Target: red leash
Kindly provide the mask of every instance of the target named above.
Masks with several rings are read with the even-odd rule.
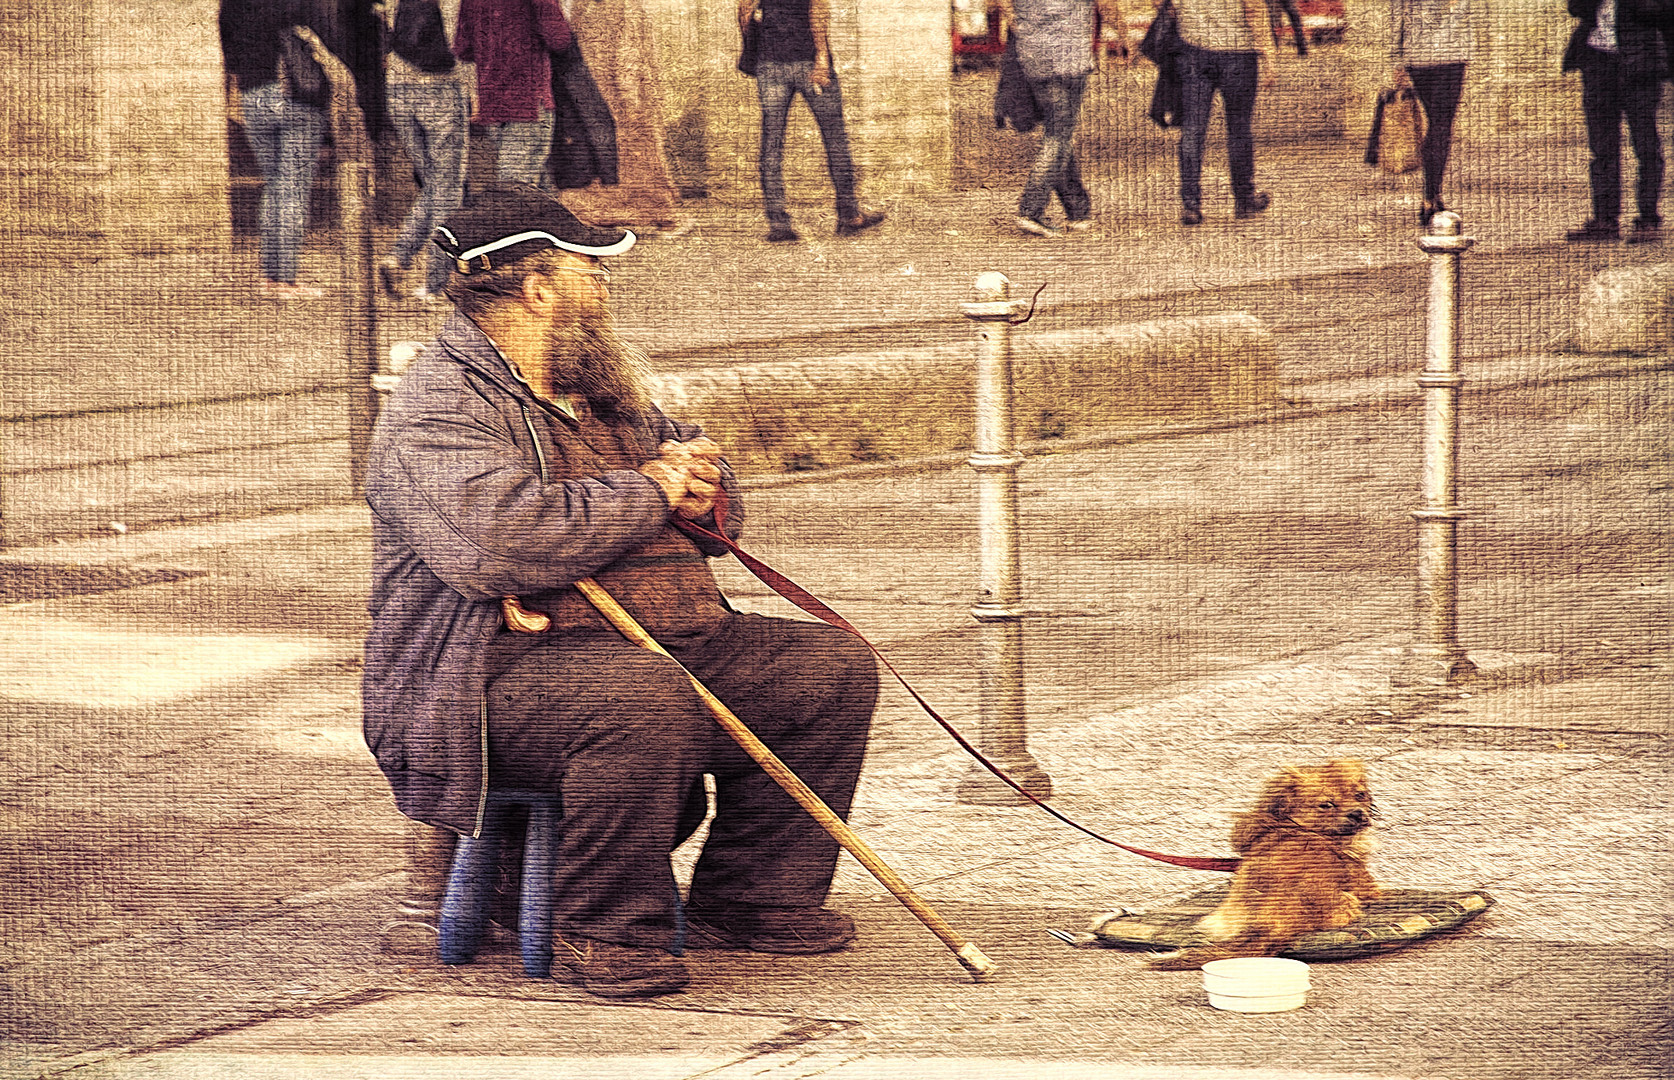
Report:
[[[674,524],[689,535],[704,538],[722,544],[764,584],[802,610],[828,624],[850,633],[867,646],[927,714],[963,749],[995,776],[1048,814],[1094,839],[1142,857],[1185,868],[1229,873],[1235,871],[1240,860],[1234,859],[1167,855],[1130,846],[1108,838],[1076,822],[1029,792],[984,755],[960,732],[942,717],[905,679],[882,653],[849,622],[799,585],[745,551],[725,535],[726,494],[721,490],[714,509],[716,529],[712,531],[678,515],[673,518]]]

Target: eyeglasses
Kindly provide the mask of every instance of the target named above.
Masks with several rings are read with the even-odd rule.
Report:
[[[608,284],[611,279],[611,272],[602,263],[595,267],[587,268],[564,265],[553,267],[553,271],[565,271],[587,276],[600,278],[603,284]]]

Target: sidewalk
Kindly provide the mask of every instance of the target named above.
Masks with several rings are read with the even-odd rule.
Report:
[[[1484,673],[1447,691],[1395,685],[1409,626],[1418,413],[1372,381],[1356,380],[1364,408],[1301,403],[1285,416],[1031,459],[1022,472],[1027,607],[1028,685],[1030,740],[1065,812],[1129,843],[1186,854],[1223,854],[1227,823],[1278,765],[1352,755],[1367,759],[1385,816],[1376,873],[1391,885],[1489,889],[1498,905],[1458,933],[1377,958],[1315,966],[1311,1004],[1295,1013],[1245,1017],[1209,1009],[1195,975],[1146,973],[1130,954],[1063,947],[1045,929],[1081,930],[1099,912],[1178,898],[1215,880],[1106,849],[1029,808],[981,808],[952,801],[969,762],[895,688],[886,692],[852,822],[883,858],[1001,966],[994,982],[974,986],[940,945],[845,857],[834,898],[862,924],[861,945],[831,958],[697,955],[689,991],[651,1004],[602,1004],[564,986],[523,980],[510,953],[456,969],[375,951],[400,886],[399,824],[358,737],[357,666],[367,533],[353,507],[52,546],[60,559],[198,576],[0,609],[4,751],[15,775],[2,809],[11,847],[5,942],[8,1076],[1060,1077],[1659,1077],[1668,1063],[1669,910],[1668,419],[1666,358],[1600,360],[1570,373],[1525,356],[1497,391],[1466,396],[1461,501],[1478,512],[1462,533],[1461,637]],[[753,490],[749,545],[863,627],[938,708],[968,731],[976,728],[975,503],[969,471],[957,467]],[[719,563],[723,586],[743,608],[783,610],[735,565]]]
[[[0,745],[9,779],[0,807],[8,888],[0,895],[0,1076],[136,1077],[1041,1078],[1662,1078],[1670,1058],[1670,809],[1670,357],[1582,357],[1559,350],[1580,283],[1603,267],[1667,261],[1665,249],[1567,248],[1556,240],[1586,204],[1581,148],[1461,145],[1454,200],[1479,243],[1467,259],[1460,633],[1482,675],[1452,688],[1401,685],[1412,626],[1423,278],[1413,182],[1365,171],[1352,147],[1295,147],[1261,167],[1275,210],[1251,223],[1216,220],[1189,234],[1174,223],[1171,165],[1091,177],[1101,231],[1083,240],[1035,241],[1010,230],[1013,190],[900,200],[884,228],[849,242],[826,237],[821,207],[802,210],[806,245],[768,247],[756,212],[697,205],[698,229],[618,259],[615,301],[625,333],[669,368],[969,339],[959,308],[979,271],[1004,270],[1020,296],[1047,280],[1035,329],[1250,307],[1276,325],[1287,403],[1258,415],[1036,443],[1021,474],[1030,742],[1065,813],[1129,844],[1184,854],[1223,855],[1229,820],[1281,764],[1365,758],[1385,817],[1375,873],[1395,886],[1487,888],[1498,904],[1458,933],[1377,958],[1314,966],[1314,997],[1298,1012],[1248,1017],[1209,1009],[1196,975],[1148,973],[1131,954],[1066,948],[1044,930],[1081,930],[1101,911],[1158,904],[1216,881],[1107,849],[1032,809],[959,805],[953,791],[971,764],[896,686],[886,687],[852,821],[871,846],[1001,969],[975,986],[941,945],[845,856],[833,899],[861,922],[860,946],[831,958],[699,955],[689,991],[651,1004],[607,1004],[521,975],[510,953],[456,969],[376,951],[401,886],[400,821],[360,739],[358,686],[369,532],[363,507],[329,498],[344,458],[327,393],[309,423],[276,416],[273,429],[310,440],[190,473],[181,506],[228,519],[12,548],[0,554],[9,581],[55,567],[53,586],[0,606]],[[749,479],[747,547],[842,610],[954,724],[978,729],[977,508],[971,472],[953,459]],[[183,266],[136,260],[89,275],[43,269],[7,311],[32,379],[7,370],[8,411],[147,401],[183,366],[202,392],[336,378],[342,343],[330,304],[251,307],[248,251]],[[731,560],[716,570],[740,608],[788,612]],[[383,310],[384,340],[426,337],[435,316]]]

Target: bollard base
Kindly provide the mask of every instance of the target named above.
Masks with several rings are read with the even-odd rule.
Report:
[[[1470,680],[1478,671],[1477,665],[1469,659],[1463,650],[1443,650],[1430,647],[1417,647],[1408,650],[1402,658],[1399,668],[1391,680],[1394,686],[1417,688],[1453,685]]]
[[[956,802],[968,804],[999,806],[1028,805],[1030,800],[980,766],[974,766],[956,787]],[[991,758],[998,767],[1002,769],[1026,791],[1036,799],[1044,801],[1052,797],[1052,784],[1049,776],[1029,754],[1025,753],[1021,756],[1003,759]]]

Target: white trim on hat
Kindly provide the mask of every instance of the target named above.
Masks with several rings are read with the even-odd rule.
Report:
[[[633,246],[638,237],[631,231],[624,229],[624,236],[616,242],[607,246],[591,247],[564,241],[548,232],[536,230],[511,235],[460,253],[455,258],[462,263],[468,263],[474,259],[530,240],[545,239],[560,249],[579,254],[596,257],[610,256],[623,253]]]

